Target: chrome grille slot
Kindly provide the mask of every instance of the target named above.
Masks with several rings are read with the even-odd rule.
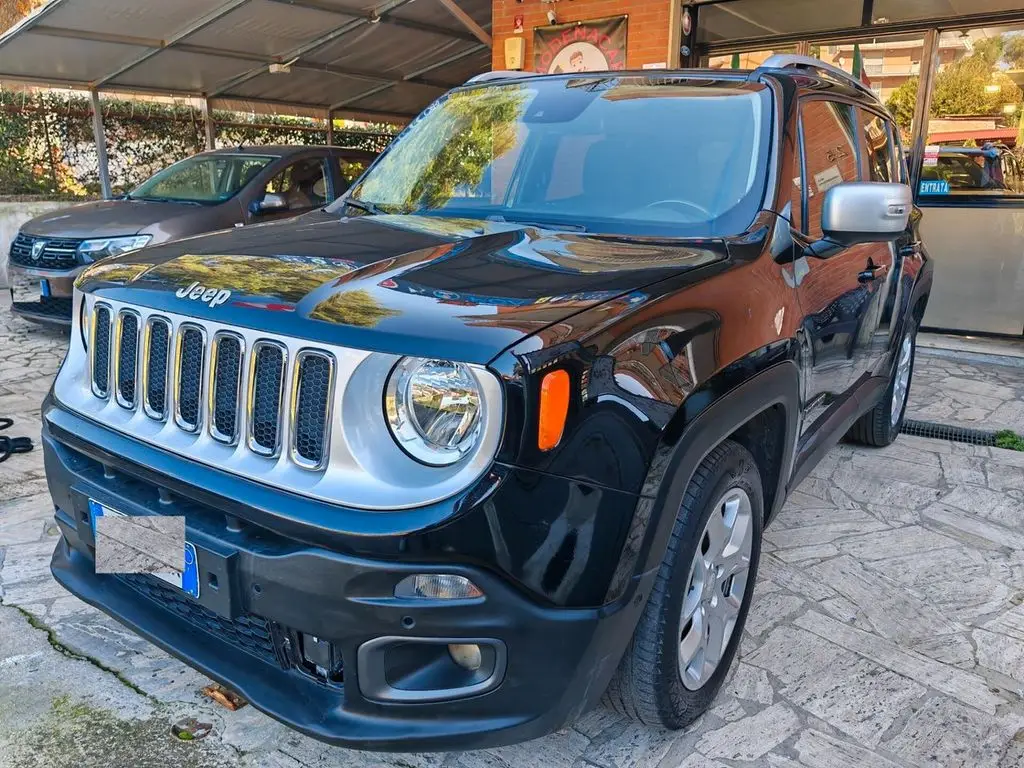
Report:
[[[240,410],[239,404],[244,341],[234,333],[221,332],[215,335],[211,353],[212,381],[210,391],[210,433],[216,440],[233,445],[238,439]]]
[[[138,367],[139,335],[139,316],[136,312],[129,310],[123,310],[118,314],[116,368],[116,398],[119,405],[130,409],[136,406],[136,388]]]
[[[178,425],[187,431],[194,432],[198,431],[201,423],[201,410],[205,341],[205,331],[199,326],[184,323],[178,330],[175,376],[176,384],[176,408],[175,419]]]
[[[274,342],[259,340],[253,346],[249,386],[248,429],[248,440],[250,449],[265,456],[275,456],[279,454],[282,410],[281,406],[287,353],[284,347]]]
[[[301,466],[311,469],[321,469],[326,462],[328,451],[331,393],[333,389],[334,361],[329,355],[304,349],[297,355],[294,374],[291,447],[293,460]]]
[[[170,344],[170,323],[163,318],[151,317],[146,324],[146,335],[144,343],[143,373],[144,379],[144,411],[152,418],[163,420],[167,415],[167,378]]]
[[[106,398],[109,394],[111,329],[112,313],[110,307],[97,303],[95,310],[92,326],[92,339],[90,344],[91,356],[91,382],[93,393],[99,397]]]

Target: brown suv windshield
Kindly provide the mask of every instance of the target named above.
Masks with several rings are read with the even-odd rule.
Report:
[[[771,108],[768,88],[761,84],[724,80],[712,83],[681,78],[611,77],[543,78],[455,91],[430,108],[387,152],[352,192],[350,198],[378,212],[454,216],[565,226],[590,231],[633,234],[717,234],[742,231],[760,209],[763,193]]]
[[[228,155],[200,155],[191,157],[172,165],[156,174],[128,194],[128,199],[208,203],[218,203],[233,197],[268,164],[275,159],[271,156],[232,154]]]

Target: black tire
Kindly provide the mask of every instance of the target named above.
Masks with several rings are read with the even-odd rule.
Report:
[[[764,513],[763,492],[759,471],[752,455],[738,443],[726,441],[714,449],[697,468],[678,511],[668,547],[657,575],[653,589],[630,642],[604,697],[604,703],[619,713],[647,724],[677,729],[687,726],[709,707],[728,672],[741,638],[753,591],[759,560]],[[683,601],[688,585],[690,567],[711,514],[717,511],[714,505],[729,490],[738,487],[745,491],[751,502],[753,536],[747,584],[733,631],[718,666],[700,689],[690,690],[683,684],[679,666],[679,649]]]
[[[915,319],[910,319],[896,349],[896,358],[884,396],[873,408],[863,414],[847,433],[846,438],[851,442],[874,447],[884,447],[893,443],[900,433],[905,417],[906,408],[913,379],[913,373],[916,356],[916,341],[917,323]],[[891,416],[895,393],[900,356],[903,344],[908,338],[910,343],[910,365],[905,393],[897,421],[893,423]]]

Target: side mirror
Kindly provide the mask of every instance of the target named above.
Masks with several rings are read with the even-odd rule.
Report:
[[[825,193],[821,214],[821,227],[825,238],[841,246],[850,246],[862,243],[891,241],[897,239],[907,228],[913,204],[911,187],[903,184],[879,182],[845,182],[831,188]]]
[[[285,210],[287,207],[287,202],[282,195],[275,193],[266,193],[262,199],[253,201],[250,207],[251,214],[259,214],[274,211]]]

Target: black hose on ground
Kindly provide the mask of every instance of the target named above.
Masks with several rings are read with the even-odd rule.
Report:
[[[3,462],[13,454],[18,453],[25,453],[33,450],[34,445],[31,439],[27,437],[11,437],[4,435],[0,435],[0,462]],[[0,431],[6,430],[14,425],[13,419],[4,417],[0,417]]]

